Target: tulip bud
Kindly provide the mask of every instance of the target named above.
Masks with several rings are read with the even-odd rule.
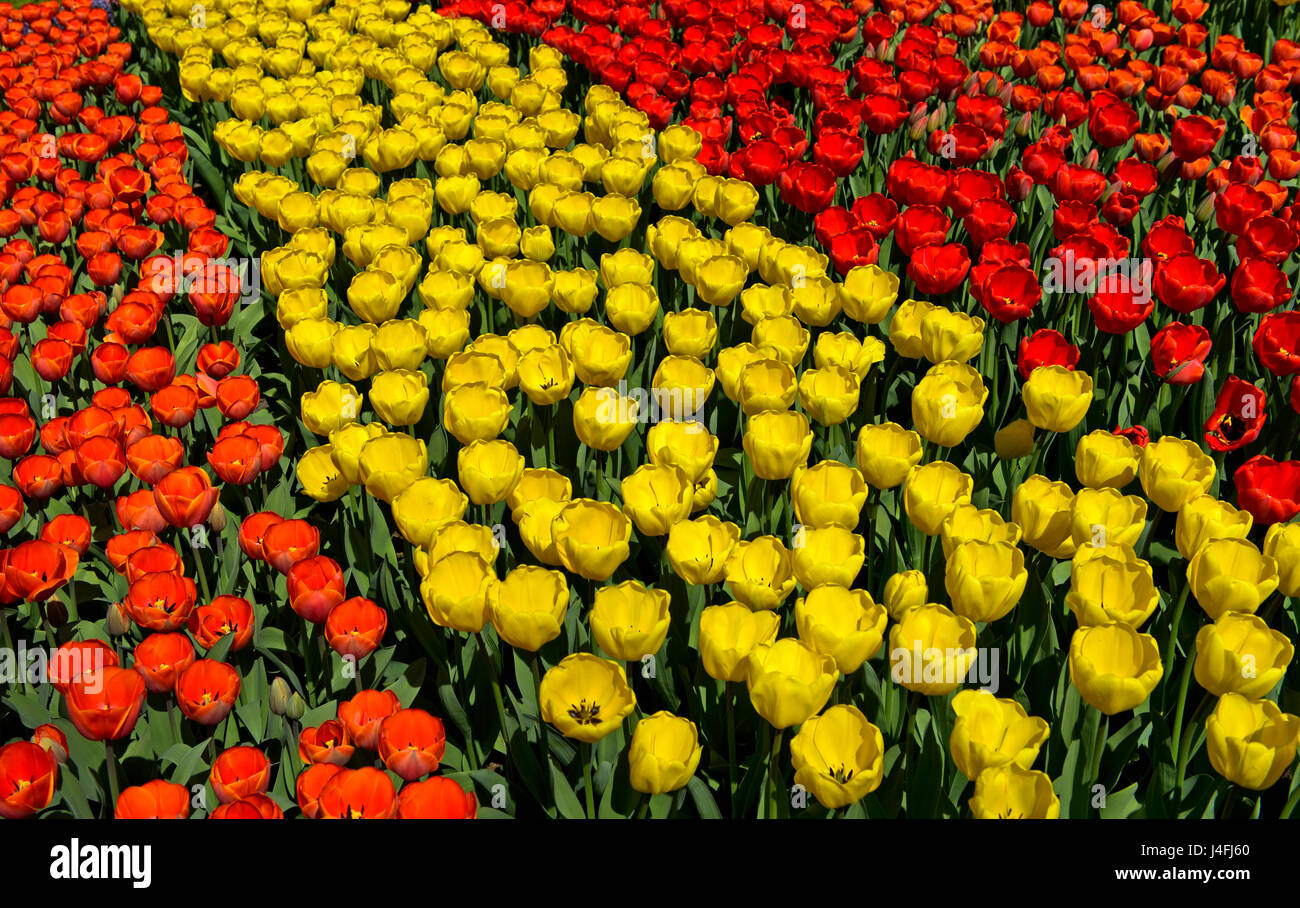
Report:
[[[961,86],[960,93],[967,95],[972,95],[978,90],[978,80],[975,73],[970,73]]]
[[[922,117],[909,127],[909,138],[913,141],[918,141],[927,135],[927,131],[926,118]]]
[[[888,40],[883,39],[876,45],[876,57],[888,63],[892,64],[894,57],[894,50],[890,45]]]
[[[1082,166],[1088,169],[1096,169],[1099,159],[1099,153],[1097,149],[1093,147],[1083,159]]]
[[[270,710],[276,715],[285,715],[291,693],[291,689],[283,677],[277,677],[272,682],[270,688]]]
[[[43,606],[45,618],[53,629],[57,629],[62,627],[67,623],[69,616],[67,606],[56,598],[50,598]]]
[[[1177,159],[1172,150],[1165,153],[1156,164],[1157,172],[1162,176],[1176,163]]]
[[[1218,194],[1211,192],[1197,205],[1194,212],[1194,216],[1197,222],[1202,223],[1208,222],[1214,214],[1214,202]]]
[[[300,694],[293,692],[289,698],[285,707],[284,714],[287,718],[295,721],[302,718],[305,713],[307,708],[307,704]]]
[[[1014,128],[1015,133],[1018,137],[1023,138],[1029,135],[1032,130],[1032,113],[1027,111],[1021,115]]]
[[[998,77],[995,76],[986,82],[984,89],[986,96],[990,97],[994,97],[998,96],[1001,90]]]
[[[122,602],[110,604],[106,616],[106,625],[108,633],[112,636],[121,636],[127,634],[131,629],[132,623]]]
[[[208,521],[209,526],[215,531],[219,533],[223,531],[227,522],[227,515],[222,505],[218,501],[209,516]]]
[[[999,100],[1005,105],[1009,105],[1012,99],[1013,93],[1013,86],[1009,83],[1005,83],[998,93]]]

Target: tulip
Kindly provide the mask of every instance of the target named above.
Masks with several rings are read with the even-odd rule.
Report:
[[[1176,512],[1188,501],[1204,493],[1214,481],[1216,467],[1213,459],[1206,454],[1193,442],[1172,436],[1165,436],[1143,448],[1139,468],[1139,477],[1144,493],[1160,509],[1169,512]]]
[[[153,494],[157,508],[167,523],[174,527],[183,528],[196,526],[206,521],[217,502],[220,489],[214,488],[206,473],[198,467],[182,467],[167,474],[154,486]]]
[[[661,536],[667,534],[676,523],[687,518],[691,512],[692,480],[676,466],[644,464],[622,481],[623,507],[641,534],[647,536]]]
[[[883,780],[883,735],[856,706],[836,705],[804,722],[799,731],[791,740],[791,760],[795,773],[795,783],[803,786],[826,808],[834,810],[856,802],[877,789]]]
[[[424,780],[405,784],[398,795],[398,817],[404,819],[429,819],[434,820],[475,819],[477,812],[477,797],[471,792],[467,792],[455,781],[443,776],[434,776]]]
[[[1175,540],[1179,553],[1186,559],[1191,559],[1207,542],[1224,538],[1246,538],[1253,524],[1253,519],[1249,512],[1234,507],[1209,495],[1200,495],[1184,503],[1179,510],[1175,528]]]
[[[1273,558],[1265,555],[1248,539],[1224,538],[1209,542],[1198,550],[1188,565],[1187,582],[1192,594],[1211,619],[1216,620],[1226,612],[1255,613],[1263,602],[1276,590],[1279,584],[1278,564]]]
[[[383,501],[390,502],[420,477],[424,476],[428,467],[427,452],[424,442],[403,433],[394,433],[373,438],[363,443],[358,457],[359,477],[369,493]]]
[[[984,319],[937,307],[920,316],[919,328],[922,356],[933,364],[949,361],[965,363],[979,353],[983,345]]]
[[[157,779],[138,786],[131,786],[122,790],[116,802],[114,817],[121,820],[133,820],[154,819],[177,820],[188,818],[191,796],[189,789],[182,785]]]
[[[800,639],[818,652],[832,657],[839,671],[847,675],[854,672],[878,651],[882,643],[888,616],[884,608],[874,602],[867,591],[827,584],[813,588],[806,597],[796,600],[795,619]]]
[[[574,653],[564,658],[543,676],[538,693],[542,718],[566,736],[588,744],[596,742],[621,726],[622,720],[635,709],[636,698],[628,684],[622,665],[585,653]]]
[[[1276,561],[1279,571],[1279,588],[1283,596],[1294,597],[1300,596],[1300,524],[1291,523],[1287,524],[1274,523],[1265,535],[1263,553]]]
[[[805,370],[800,377],[798,385],[800,404],[819,424],[827,426],[838,425],[846,421],[857,408],[859,397],[859,379],[854,373],[839,366]]]
[[[877,489],[893,488],[901,484],[910,470],[919,463],[922,455],[921,437],[915,432],[907,430],[896,423],[889,422],[884,424],[863,426],[858,435],[855,462],[867,483]]]
[[[1129,624],[1114,622],[1078,628],[1071,639],[1068,661],[1071,680],[1085,701],[1110,716],[1133,709],[1145,701],[1164,674],[1155,638],[1140,633]]]
[[[1232,692],[1251,699],[1259,699],[1267,696],[1283,678],[1294,655],[1294,647],[1285,634],[1271,629],[1258,616],[1234,612],[1224,612],[1214,623],[1202,627],[1197,636],[1194,672],[1198,684],[1218,697]]]
[[[651,795],[662,794],[680,789],[688,783],[698,767],[703,751],[696,726],[690,721],[665,711],[660,711],[638,721],[634,729],[628,751],[629,783],[633,790]]]
[[[815,527],[835,526],[850,530],[857,527],[867,494],[861,473],[837,461],[825,460],[796,475],[792,483],[792,495],[796,517],[800,524]]]
[[[409,783],[437,769],[445,752],[446,737],[442,721],[420,708],[399,709],[381,722],[377,742],[378,755],[388,769]]]
[[[739,601],[753,609],[773,610],[779,607],[794,589],[793,559],[791,553],[780,540],[773,536],[761,536],[755,539],[738,542],[727,559],[725,578],[732,595]]]
[[[833,657],[818,652],[800,640],[786,638],[770,643],[758,643],[750,652],[745,661],[745,676],[752,705],[759,714],[775,728],[783,729],[803,722],[821,710],[828,700],[839,675]]]
[[[1055,432],[1068,432],[1082,421],[1092,403],[1093,395],[1093,379],[1085,373],[1053,365],[1036,368],[1022,388],[1029,421],[1037,428]]]
[[[1113,488],[1082,489],[1073,498],[1070,514],[1070,532],[1075,546],[1090,545],[1096,547],[1123,544],[1131,546],[1137,543],[1145,526],[1147,507],[1145,500],[1133,495],[1123,495]]]
[[[749,417],[742,441],[745,455],[749,458],[755,474],[760,479],[789,479],[796,467],[806,462],[812,443],[812,436],[807,417],[800,413],[786,410],[766,410]]]
[[[1121,489],[1136,478],[1141,449],[1122,436],[1103,430],[1096,430],[1080,438],[1075,455],[1075,470],[1080,483],[1091,488],[1107,487]]]
[[[996,697],[986,690],[962,690],[952,698],[952,708],[957,717],[950,734],[949,745],[954,764],[971,781],[977,780],[985,769],[1013,766],[1029,770],[1050,733],[1048,724],[1041,718],[1029,716],[1023,707],[1013,699]]]
[[[943,521],[957,505],[970,503],[974,485],[973,478],[947,462],[938,461],[919,466],[914,466],[907,472],[903,493],[904,505],[907,516],[917,528],[927,535],[934,536],[940,533]]]
[[[461,486],[466,490],[471,501],[478,505],[492,504],[506,499],[522,474],[524,467],[524,459],[513,445],[503,439],[497,439],[492,441],[472,441],[458,452],[457,463]]]
[[[587,579],[603,582],[628,558],[632,523],[625,513],[608,503],[587,499],[577,499],[566,504],[555,516],[552,526],[556,549],[566,569]]]
[[[270,785],[271,765],[265,754],[258,748],[244,745],[225,749],[216,757],[209,774],[209,781],[219,803],[226,804],[257,794],[265,793]]]
[[[940,524],[941,543],[946,558],[950,558],[955,548],[963,542],[976,541],[989,543],[1004,542],[1014,546],[1020,542],[1022,531],[1018,524],[1005,521],[997,512],[990,509],[978,509],[969,504],[958,504]]]
[[[796,580],[806,591],[827,583],[847,587],[853,584],[865,561],[865,538],[839,527],[811,528],[800,528],[794,540],[792,567]]]
[[[0,747],[0,816],[9,819],[23,819],[34,815],[50,805],[58,784],[58,765],[51,755],[35,743],[28,741],[15,741]]]
[[[626,581],[618,585],[601,587],[597,590],[589,617],[593,636],[602,650],[621,662],[636,662],[659,651],[667,635],[670,622],[670,596],[666,590],[652,590],[635,581]]]
[[[1066,604],[1074,614],[1081,627],[1120,622],[1138,628],[1150,617],[1159,603],[1159,592],[1154,583],[1151,565],[1138,557],[1129,544],[1115,544],[1107,546],[1083,546],[1078,549],[1071,567],[1071,588],[1066,597]]]
[[[927,603],[906,609],[889,632],[889,654],[891,677],[897,683],[910,690],[931,696],[946,694],[962,686],[977,659],[975,626],[971,621],[938,604]]]
[[[426,375],[420,371],[399,370],[379,372],[372,381],[370,395],[371,403],[380,419],[391,426],[410,426],[418,422],[422,416],[429,399]]]
[[[715,679],[733,682],[746,680],[748,654],[759,644],[769,644],[775,641],[780,622],[779,616],[774,611],[754,611],[744,605],[733,603],[727,605],[709,606],[700,613],[699,648],[702,662],[707,673]]]
[[[463,518],[468,505],[468,498],[452,480],[423,477],[416,480],[392,500],[392,514],[399,531],[413,545],[429,547],[438,533],[446,524]]]
[[[488,588],[488,614],[500,638],[515,648],[534,652],[559,635],[562,630],[569,603],[569,588],[562,572],[531,565],[520,565],[509,572],[504,580]]]
[[[1300,739],[1300,717],[1283,712],[1269,700],[1251,700],[1237,693],[1227,693],[1221,697],[1214,711],[1207,720],[1207,748],[1211,764],[1215,771],[1228,780],[1247,789],[1261,791],[1272,787],[1293,762]]]
[[[1058,819],[1060,812],[1060,801],[1054,791],[1051,778],[1045,772],[1024,768],[1014,763],[986,769],[976,778],[975,792],[969,803],[973,816],[980,819]]]
[[[740,538],[740,529],[736,524],[722,521],[710,514],[691,520],[683,520],[673,524],[669,532],[665,548],[670,563],[675,573],[689,584],[698,585],[722,582],[726,574],[727,563]]]
[[[384,772],[373,767],[364,767],[359,769],[341,768],[326,780],[317,797],[319,816],[328,819],[390,819],[395,816],[397,807],[397,793],[389,776]]]
[[[1014,544],[1002,541],[992,542],[969,540],[956,545],[946,563],[945,586],[957,614],[976,622],[993,622],[1008,614],[1023,594],[1028,577],[1023,554]]]
[[[499,436],[508,423],[512,405],[503,389],[480,382],[472,382],[451,389],[444,394],[443,411],[443,424],[461,444],[466,445],[475,440],[490,440]]]

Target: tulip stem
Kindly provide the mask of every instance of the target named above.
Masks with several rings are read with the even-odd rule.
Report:
[[[725,716],[727,740],[729,791],[729,805],[732,817],[736,816],[735,794],[736,790],[736,744],[735,721],[735,683],[728,680],[725,684]]]
[[[1279,816],[1279,819],[1289,819],[1294,809],[1300,801],[1300,786],[1297,786],[1288,799]]]
[[[767,817],[769,819],[778,818],[779,802],[783,785],[780,770],[780,756],[784,735],[784,729],[773,729],[768,776],[769,780],[769,807]]]
[[[1190,745],[1193,737],[1192,730],[1198,723],[1210,702],[1211,696],[1208,690],[1203,696],[1189,723],[1185,734],[1181,735],[1178,753],[1176,773],[1176,791],[1179,807],[1181,808],[1182,793],[1190,751]]]
[[[649,809],[650,803],[650,795],[642,795],[636,814],[636,819],[640,820],[645,819]]]
[[[1166,648],[1164,675],[1168,676],[1171,671],[1175,659],[1179,628],[1190,588],[1188,584],[1184,584],[1175,605],[1171,621],[1168,641]],[[1183,688],[1184,693],[1187,686],[1184,681]]]
[[[111,800],[109,806],[110,817],[114,812],[120,793],[120,784],[118,776],[118,765],[115,753],[113,741],[110,739],[105,741],[106,763],[106,772],[108,779]]]
[[[580,756],[583,766],[584,791],[587,819],[595,819],[595,801],[591,767],[592,757],[590,744],[585,742],[580,745]]]

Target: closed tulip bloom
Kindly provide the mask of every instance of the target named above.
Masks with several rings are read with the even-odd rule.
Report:
[[[660,301],[652,284],[623,283],[611,286],[606,295],[606,315],[613,328],[634,337],[646,330],[652,325],[660,309]]]
[[[1125,495],[1112,488],[1092,489],[1084,488],[1074,496],[1070,514],[1071,536],[1076,546],[1136,545],[1145,526],[1147,510],[1147,502],[1136,495]]]
[[[974,487],[974,479],[952,464],[942,461],[937,461],[910,468],[903,489],[904,508],[909,519],[923,534],[934,536],[940,533],[943,521],[958,504],[969,504]]]
[[[475,440],[489,440],[498,437],[508,424],[512,407],[504,389],[481,382],[473,382],[453,388],[444,394],[442,417],[443,424],[463,446]]]
[[[447,479],[437,479],[425,476],[415,480],[392,500],[392,514],[399,531],[406,540],[416,546],[429,547],[441,529],[449,523],[463,518],[470,501],[453,480]]]
[[[806,462],[811,449],[813,437],[807,417],[798,412],[786,410],[766,410],[749,417],[741,443],[757,477],[766,480],[791,478],[797,466]]]
[[[886,582],[884,589],[884,604],[890,618],[898,620],[902,614],[912,607],[927,604],[929,600],[927,579],[922,571],[913,569],[892,574]]]
[[[829,699],[839,675],[834,658],[817,651],[803,641],[792,638],[784,638],[771,643],[759,643],[751,650],[745,661],[745,677],[751,702],[757,712],[774,728],[783,729],[803,722],[820,711]]]
[[[1050,732],[1047,722],[1038,717],[1030,717],[1019,703],[1009,698],[998,698],[987,690],[962,690],[954,696],[951,704],[956,717],[949,740],[949,749],[956,767],[970,780],[975,781],[985,769],[1015,765],[1025,770],[1031,767]]]
[[[479,633],[489,620],[489,604],[498,584],[498,580],[490,562],[473,552],[457,551],[449,553],[430,565],[420,586],[421,597],[428,613],[435,624],[467,633]]]
[[[923,346],[921,341],[920,328],[921,321],[936,308],[932,303],[908,299],[901,305],[890,320],[889,333],[890,342],[899,356],[910,359],[920,359],[923,354]]]
[[[573,407],[573,422],[575,434],[581,443],[597,450],[614,451],[622,446],[639,422],[640,402],[609,387],[589,387],[583,389]]]
[[[520,565],[508,573],[505,579],[491,588],[488,603],[488,614],[499,636],[514,648],[535,652],[560,634],[569,602],[569,588],[562,572],[532,565]]]
[[[1255,545],[1246,539],[1225,538],[1208,542],[1192,557],[1187,570],[1187,581],[1192,594],[1211,619],[1216,620],[1226,612],[1255,613],[1263,602],[1276,590],[1279,584],[1279,574],[1276,560],[1262,553]]]
[[[154,486],[153,495],[158,510],[167,523],[178,528],[195,526],[205,522],[216,505],[220,490],[214,487],[206,472],[197,467],[182,467],[167,474]]]
[[[792,405],[798,392],[798,387],[795,371],[791,366],[777,358],[760,358],[746,365],[740,370],[737,387],[737,399],[744,413],[751,416],[766,410],[786,410]]]
[[[1203,626],[1197,634],[1194,673],[1198,684],[1218,697],[1232,692],[1251,699],[1265,698],[1283,678],[1294,655],[1294,646],[1285,634],[1272,629],[1258,616],[1234,612],[1225,612],[1212,624]]]
[[[698,767],[703,751],[696,726],[689,720],[664,711],[660,711],[639,721],[634,729],[628,751],[629,783],[634,790],[645,794],[656,795],[679,790],[688,783]]]
[[[639,533],[646,536],[661,536],[667,534],[673,525],[690,516],[693,486],[689,477],[675,466],[644,464],[622,481],[623,510],[630,516]]]
[[[675,573],[689,584],[698,585],[722,582],[726,574],[727,563],[740,538],[740,528],[734,523],[724,522],[712,515],[705,515],[695,519],[678,521],[670,529],[665,547],[669,561]]]
[[[910,690],[930,696],[941,696],[962,687],[977,659],[975,626],[973,622],[941,605],[928,603],[905,610],[890,630],[889,641],[890,674],[894,682]]]
[[[403,433],[393,433],[373,438],[362,445],[358,459],[360,479],[370,494],[383,501],[390,502],[415,481],[426,474],[428,467],[427,450],[424,442]]]
[[[575,499],[559,511],[553,520],[552,527],[556,549],[566,569],[589,580],[604,581],[628,558],[632,523],[625,513],[609,503],[588,499]]]
[[[1129,624],[1115,622],[1079,628],[1071,638],[1068,661],[1071,680],[1085,701],[1110,716],[1133,709],[1145,701],[1162,677],[1163,669],[1155,637],[1140,633]]]
[[[670,354],[692,356],[703,359],[709,355],[718,342],[718,322],[712,313],[699,309],[686,309],[679,312],[665,313],[662,330],[665,344]]]
[[[621,726],[623,720],[635,707],[637,699],[628,685],[622,665],[585,653],[575,653],[566,657],[543,676],[538,692],[542,719],[566,736],[586,743],[594,743]]]
[[[1207,748],[1211,764],[1215,771],[1228,780],[1247,789],[1261,791],[1273,786],[1294,761],[1300,737],[1300,717],[1284,713],[1270,700],[1251,700],[1237,693],[1228,693],[1221,697],[1214,711],[1207,720]]]
[[[1279,588],[1283,596],[1294,597],[1300,596],[1300,523],[1276,523],[1271,525],[1265,536],[1263,551],[1266,555],[1275,559],[1279,572]]]
[[[381,370],[416,370],[427,355],[427,332],[420,322],[412,319],[399,319],[385,322],[371,338],[371,346]]]
[[[1035,427],[1027,419],[1016,419],[997,431],[994,437],[994,447],[996,456],[1003,460],[1014,460],[1029,456],[1034,450]]]
[[[792,559],[792,569],[800,586],[807,591],[826,583],[847,587],[853,584],[865,561],[865,538],[841,527],[801,528],[795,536]]]
[[[355,386],[327,380],[321,383],[314,392],[305,392],[301,398],[301,417],[308,429],[317,435],[328,435],[342,427],[357,420],[364,401]]]
[[[455,820],[476,818],[478,805],[476,796],[451,779],[443,776],[434,776],[427,779],[405,784],[398,795],[398,816],[403,819]]]
[[[567,344],[577,378],[585,384],[604,387],[613,387],[624,377],[631,362],[631,340],[629,336],[592,322],[586,322],[584,327],[562,333],[561,344]]]
[[[503,357],[504,351],[477,349],[485,339],[480,336],[469,348],[449,358],[443,373],[441,389],[445,393],[462,386],[477,383],[503,390],[510,389],[510,368]],[[498,343],[508,350],[510,361],[517,365],[517,353],[507,338],[499,338]]]
[[[955,612],[975,622],[991,622],[1002,618],[1014,608],[1023,594],[1028,577],[1022,551],[1011,543],[971,540],[957,544],[946,562],[945,585]]]
[[[502,278],[504,283],[500,290],[501,298],[515,315],[526,320],[537,316],[549,305],[554,291],[554,278],[548,265],[530,260],[517,260],[505,266]],[[495,266],[484,267],[485,273]]]
[[[695,284],[697,292],[703,301],[715,306],[728,306],[743,288],[748,275],[748,267],[742,259],[733,255],[721,255],[709,258],[696,269]]]
[[[775,642],[781,619],[774,611],[754,611],[742,604],[732,603],[726,605],[708,606],[700,613],[699,650],[704,668],[709,675],[718,680],[736,682],[746,680],[746,659],[755,646]]]
[[[793,559],[791,553],[777,537],[768,535],[738,542],[728,558],[725,578],[732,595],[739,601],[753,609],[775,610],[786,600],[794,588],[796,580],[793,573]]]
[[[497,439],[490,441],[473,441],[458,452],[457,459],[458,473],[461,486],[476,505],[494,504],[507,498],[522,474],[524,467],[524,459],[510,442],[503,439]]]
[[[941,542],[945,557],[950,557],[957,546],[966,541],[1005,542],[1014,546],[1020,542],[1022,531],[1018,524],[1005,521],[995,510],[975,508],[972,504],[958,504],[943,520],[940,527]]]
[[[715,372],[693,357],[671,356],[663,357],[655,371],[651,381],[652,402],[658,409],[660,418],[702,422],[702,409],[710,394],[716,381]]]
[[[1075,455],[1075,470],[1080,483],[1091,488],[1107,487],[1121,489],[1136,478],[1142,449],[1124,437],[1099,428],[1079,439]]]
[[[838,425],[846,421],[858,407],[859,397],[859,380],[855,374],[839,366],[805,370],[799,378],[798,389],[801,406],[820,424],[826,426]]]
[[[668,633],[670,622],[670,594],[665,590],[648,588],[636,581],[625,581],[621,584],[600,587],[597,591],[588,617],[594,639],[603,651],[615,659],[624,662],[639,662],[644,656],[658,653]]]
[[[975,779],[975,792],[969,803],[973,816],[978,819],[1058,819],[1060,814],[1060,801],[1053,788],[1051,777],[1042,771],[1023,768],[1015,763],[986,769]]]
[[[1072,563],[1070,591],[1066,596],[1066,602],[1081,627],[1120,622],[1139,628],[1151,615],[1159,603],[1159,592],[1154,583],[1151,565],[1136,555],[1131,545],[1116,544],[1102,547],[1086,545],[1079,548]]]
[[[429,400],[429,391],[425,374],[419,371],[400,370],[380,372],[373,378],[370,393],[371,404],[380,419],[391,426],[410,426],[418,422],[423,415]]]
[[[1022,529],[1022,539],[1024,543],[1054,558],[1068,558],[1073,555],[1076,547],[1071,532],[1071,520],[1075,495],[1066,483],[1050,480],[1036,473],[1023,481],[1014,491],[1012,501],[1012,518]]]
[[[598,293],[597,274],[594,270],[582,268],[554,272],[553,299],[558,308],[567,313],[578,314],[586,312],[590,309]]]
[[[544,224],[523,229],[519,242],[520,251],[526,258],[536,262],[545,262],[553,256],[556,250],[555,243],[550,228]]]
[[[1194,442],[1172,436],[1164,436],[1157,441],[1149,443],[1142,451],[1139,467],[1139,476],[1144,493],[1156,506],[1167,512],[1175,512],[1188,501],[1204,493],[1213,482],[1216,472],[1215,461]]]
[[[919,323],[922,356],[933,364],[951,360],[961,363],[967,362],[980,352],[983,345],[985,324],[984,319],[937,307],[923,314]]]
[[[833,810],[855,803],[878,788],[883,779],[883,737],[879,729],[868,721],[856,706],[840,704],[830,707],[824,713],[806,720],[791,741],[791,758],[796,783],[804,786],[823,807]]]
[[[1179,510],[1175,528],[1175,540],[1179,553],[1186,559],[1191,559],[1202,546],[1211,541],[1223,538],[1246,538],[1253,524],[1253,519],[1250,513],[1244,509],[1240,510],[1207,494],[1198,496],[1183,504]],[[1265,551],[1268,547],[1266,536]]]
[[[905,429],[897,423],[889,422],[881,424],[864,426],[858,433],[855,462],[867,483],[874,488],[883,490],[901,485],[911,469],[919,463],[922,455],[922,444],[920,436],[914,431]]]
[[[846,674],[854,672],[867,660],[873,657],[881,647],[888,618],[885,609],[873,601],[868,591],[827,584],[812,589],[807,596],[796,601],[795,616],[799,638],[818,652],[831,656],[840,672]]]
[[[835,526],[851,530],[857,527],[867,495],[866,486],[860,472],[845,464],[831,460],[825,460],[797,474],[792,483],[792,495],[796,518],[800,524],[812,527]]]
[[[841,291],[844,313],[856,321],[867,324],[878,324],[887,316],[897,298],[900,281],[898,276],[873,264],[853,266],[845,276]]]
[[[1022,390],[1029,421],[1037,428],[1055,432],[1068,432],[1082,421],[1091,405],[1093,397],[1093,379],[1084,372],[1054,365],[1037,367],[1024,384]]]
[[[646,436],[646,451],[652,463],[659,466],[675,467],[681,470],[691,482],[696,482],[705,476],[712,467],[719,445],[719,440],[700,423],[692,420],[662,419],[651,427]]]
[[[817,367],[841,366],[854,373],[860,380],[865,378],[871,367],[883,361],[885,349],[883,343],[879,339],[870,337],[859,339],[850,332],[833,332],[825,331],[819,334],[814,345],[814,362]]]

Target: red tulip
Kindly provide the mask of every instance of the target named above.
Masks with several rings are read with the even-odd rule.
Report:
[[[1300,514],[1300,461],[1294,460],[1278,462],[1265,455],[1257,455],[1244,463],[1235,472],[1233,478],[1237,491],[1239,506],[1250,512],[1256,523],[1265,525],[1288,521]]]
[[[1204,428],[1206,441],[1211,450],[1218,452],[1236,450],[1258,439],[1266,420],[1265,394],[1257,387],[1234,376],[1228,376],[1216,399],[1215,407]]]
[[[114,666],[105,666],[84,671],[67,684],[65,696],[69,717],[77,729],[85,738],[95,741],[108,741],[130,736],[145,700],[146,686],[143,677],[135,671]]]
[[[399,794],[398,803],[398,816],[403,819],[475,819],[477,811],[477,799],[472,792],[467,791],[451,779],[441,776],[435,776],[428,779],[404,785]]]

